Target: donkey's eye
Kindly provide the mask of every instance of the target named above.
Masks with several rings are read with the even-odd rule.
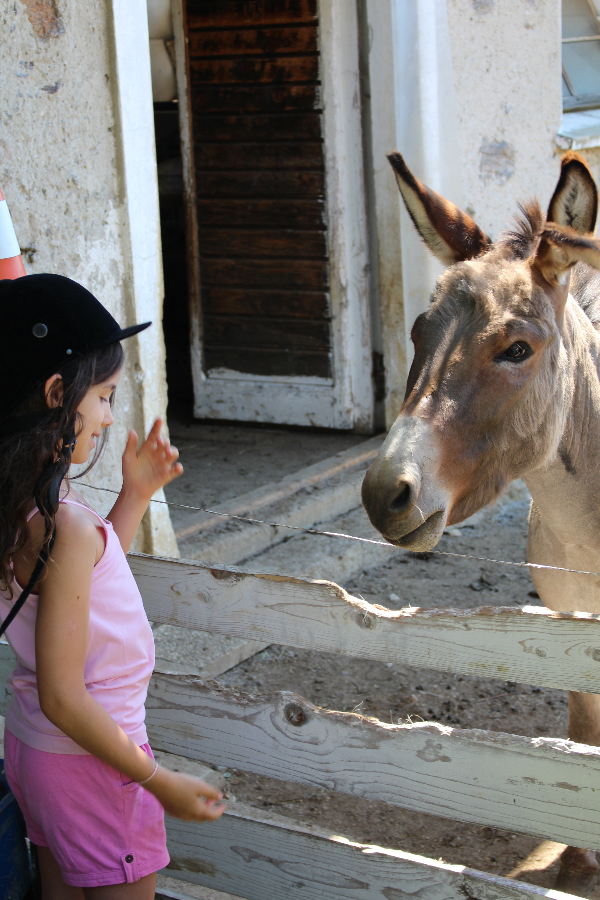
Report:
[[[520,362],[531,356],[532,352],[531,348],[525,341],[520,341],[514,343],[496,358],[498,360],[504,360],[514,362]]]

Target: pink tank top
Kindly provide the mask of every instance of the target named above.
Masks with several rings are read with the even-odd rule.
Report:
[[[139,591],[117,536],[110,523],[94,512],[105,532],[105,551],[93,570],[90,594],[90,615],[88,647],[84,671],[86,688],[130,738],[138,745],[146,744],[145,705],[148,685],[154,666],[154,640]],[[32,748],[54,753],[87,755],[87,752],[51,723],[41,712],[37,690],[35,652],[35,630],[38,596],[31,594],[7,631],[6,636],[17,657],[18,665],[8,682],[14,696],[6,715],[6,728],[16,737]],[[5,618],[13,603],[0,591],[0,618]],[[14,601],[21,595],[21,587],[13,580]],[[89,509],[73,500],[62,500],[67,503]],[[35,509],[28,515],[28,520],[36,513]]]

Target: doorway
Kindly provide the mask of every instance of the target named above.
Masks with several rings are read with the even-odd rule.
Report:
[[[343,428],[369,433],[373,426],[373,394],[367,280],[367,237],[360,124],[357,26],[354,5],[342,11],[330,0],[201,0],[174,0],[173,13],[187,225],[191,352],[195,416],[206,418]]]

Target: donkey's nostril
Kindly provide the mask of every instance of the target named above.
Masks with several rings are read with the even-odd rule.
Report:
[[[412,508],[413,504],[413,490],[411,485],[405,482],[401,482],[400,486],[400,491],[395,498],[390,504],[390,511],[393,513],[402,513]]]

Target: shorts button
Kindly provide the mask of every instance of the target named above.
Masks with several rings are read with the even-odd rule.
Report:
[[[132,863],[134,859],[133,855],[132,854],[128,854],[125,858],[125,862],[128,863]]]

